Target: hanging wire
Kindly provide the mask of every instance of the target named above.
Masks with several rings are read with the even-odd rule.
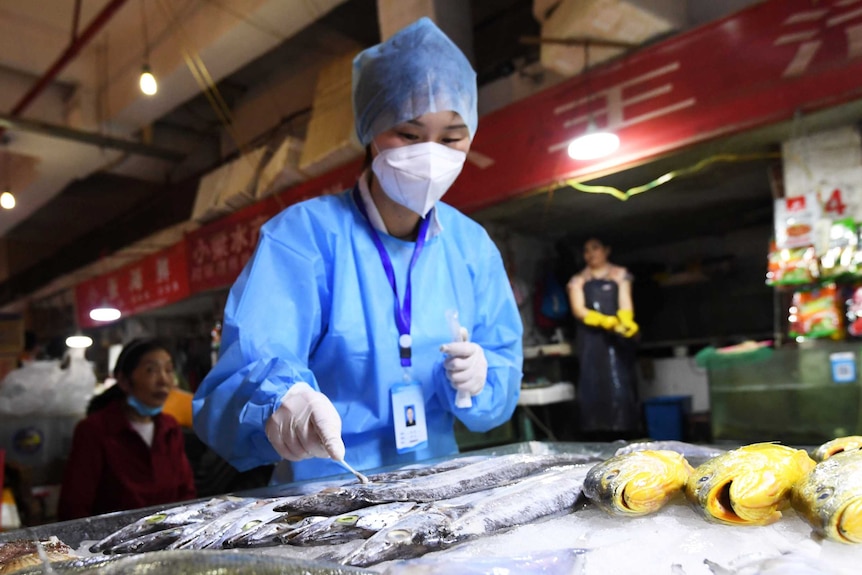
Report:
[[[149,65],[149,45],[146,14],[145,7],[145,0],[140,0],[142,30],[144,41],[144,61],[145,65]]]
[[[609,195],[621,201],[625,201],[634,196],[656,188],[678,178],[695,174],[717,163],[731,163],[755,161],[770,159],[780,159],[782,154],[775,152],[773,153],[743,154],[718,154],[705,158],[690,166],[668,172],[645,184],[630,188],[624,191],[612,186],[594,185],[585,184],[576,179],[566,179],[536,190],[528,195],[548,194],[552,199],[554,191],[567,187],[586,193],[601,194]]]
[[[183,25],[174,15],[169,4],[163,0],[158,0],[158,4],[173,28],[177,31],[182,49],[184,61],[196,82],[210,104],[217,117],[238,149],[245,153],[244,146],[240,145],[240,139],[233,126],[234,121],[230,110],[208,71],[207,67],[197,53],[191,49],[191,43]]]

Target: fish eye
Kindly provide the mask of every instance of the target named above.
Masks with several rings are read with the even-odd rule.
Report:
[[[350,515],[348,516],[340,517],[334,521],[336,522],[334,523],[352,525],[358,521],[359,517],[358,515]]]
[[[149,523],[158,523],[165,520],[167,518],[167,514],[161,513],[163,514],[158,514],[153,516],[146,521]]]
[[[260,520],[252,520],[243,525],[241,531],[246,531],[262,523],[262,521]]]
[[[410,540],[411,538],[411,534],[409,531],[402,529],[398,529],[390,532],[387,536],[388,540],[394,543],[398,543]]]
[[[826,500],[832,496],[833,492],[831,488],[824,488],[817,496],[817,500],[822,501]]]
[[[620,471],[619,469],[615,469],[608,472],[605,476],[605,480],[609,481],[615,478],[619,475]]]
[[[710,476],[708,475],[704,475],[698,479],[698,483],[702,483],[700,484],[707,482],[710,478]]]

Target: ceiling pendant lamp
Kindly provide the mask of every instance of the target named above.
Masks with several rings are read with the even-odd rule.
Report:
[[[13,209],[16,205],[16,201],[15,197],[8,188],[0,195],[0,207],[9,210]]]
[[[585,133],[571,141],[567,149],[569,157],[576,160],[593,160],[608,156],[616,152],[620,145],[620,138],[611,131],[599,129],[594,120],[592,111],[589,111],[587,127]],[[590,93],[589,70],[589,42],[584,42],[584,71],[587,90],[587,105],[589,110]]]
[[[88,336],[84,335],[80,333],[70,336],[66,338],[65,342],[68,347],[72,349],[85,349],[91,347],[93,343],[93,339]]]
[[[144,0],[140,0],[142,29],[144,40],[144,62],[139,80],[139,86],[142,93],[148,96],[152,96],[156,94],[158,90],[158,84],[156,79],[151,70],[149,63],[149,49],[145,7]]]
[[[122,315],[120,310],[108,304],[102,304],[97,307],[90,310],[89,316],[92,320],[102,322],[110,322],[119,319]]]
[[[589,160],[601,158],[609,155],[613,153],[619,148],[620,140],[618,136],[612,132],[599,130],[593,120],[591,119],[584,134],[574,139],[568,146],[568,154],[572,159],[579,160]]]
[[[11,177],[9,155],[8,147],[4,147],[4,170],[6,179],[6,184],[5,189],[0,196],[0,205],[3,209],[10,210],[14,208],[16,204],[16,199],[11,190]],[[8,140],[4,140],[4,146],[8,143]]]
[[[139,81],[139,85],[141,90],[145,95],[150,96],[155,95],[158,90],[157,80],[151,71],[148,64],[144,64]]]

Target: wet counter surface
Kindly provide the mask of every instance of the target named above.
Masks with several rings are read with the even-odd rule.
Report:
[[[429,552],[420,558],[379,563],[368,567],[370,571],[389,574],[446,572],[471,574],[505,572],[555,574],[597,574],[620,573],[694,575],[742,573],[787,573],[790,569],[781,562],[792,563],[799,573],[833,573],[837,575],[857,573],[862,554],[862,545],[846,545],[816,538],[810,526],[788,507],[780,520],[768,526],[735,526],[710,523],[697,514],[683,497],[678,497],[654,514],[641,517],[614,517],[586,502],[579,503],[573,513],[521,525],[500,533],[459,544],[445,550]],[[0,543],[16,539],[57,537],[82,555],[89,555],[89,545],[156,510],[176,507],[167,505],[0,533]],[[469,452],[461,455],[553,454],[591,454],[602,459],[610,458],[623,443],[564,443],[527,442]],[[253,549],[244,552],[325,564],[335,551],[342,555],[361,545],[362,541],[353,541],[333,546],[299,547],[291,545]],[[297,483],[242,492],[234,495],[261,498],[315,493],[326,487],[353,482],[352,477],[345,475],[322,481]],[[727,450],[737,445],[721,445]],[[753,562],[762,566],[752,569]]]

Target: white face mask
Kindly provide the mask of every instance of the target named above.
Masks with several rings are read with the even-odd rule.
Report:
[[[467,153],[433,142],[425,142],[380,151],[373,161],[372,169],[378,179],[383,190],[390,199],[418,214],[424,218],[437,202],[446,192],[462,170]]]

